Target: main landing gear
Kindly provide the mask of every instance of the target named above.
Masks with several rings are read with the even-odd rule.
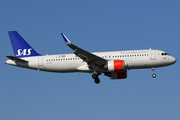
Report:
[[[93,78],[95,83],[98,84],[100,83],[100,79],[97,77],[101,74],[95,73],[92,74],[92,78]]]
[[[153,74],[152,75],[153,78],[156,78],[155,69],[156,68],[151,68]]]

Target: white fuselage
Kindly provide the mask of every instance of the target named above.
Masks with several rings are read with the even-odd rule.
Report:
[[[7,60],[6,63],[7,64],[33,69],[45,71],[54,72],[80,72],[93,72],[93,71],[89,69],[87,63],[80,58],[73,54],[60,54],[56,55],[46,55],[42,56],[26,57],[20,58],[29,62],[27,63],[21,63],[15,62],[11,60]],[[103,52],[96,52],[92,53],[103,58],[107,60],[107,61],[114,60],[124,60],[125,62],[125,68],[128,69],[134,69],[149,68],[153,68],[167,66],[172,64],[176,62],[175,58],[167,54],[163,54],[166,52],[159,50],[153,50],[149,49],[151,50],[143,50],[123,51]],[[100,72],[108,72],[104,69],[100,69]]]

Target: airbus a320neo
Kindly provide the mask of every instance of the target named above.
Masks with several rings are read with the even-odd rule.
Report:
[[[171,56],[167,53],[161,50],[156,50],[152,49],[142,50],[121,51],[101,52],[94,52],[92,53],[82,49],[75,45],[71,43],[65,35],[61,33],[62,36],[65,42],[74,52],[73,54],[68,54],[46,55],[42,55],[36,52],[16,31],[8,31],[9,35],[13,49],[14,53],[14,56],[6,56],[11,60],[7,60],[6,63],[7,64],[16,66],[26,68],[43,71],[63,73],[75,72],[79,72],[92,73],[92,77],[97,85],[100,81],[101,80],[97,77],[103,73],[106,76],[111,78],[112,79],[123,79],[127,78],[127,70],[132,69],[136,69],[151,68],[152,72],[152,77],[155,78],[156,74],[154,73],[154,69],[160,67],[168,66],[173,64],[177,61],[176,60],[173,56]]]

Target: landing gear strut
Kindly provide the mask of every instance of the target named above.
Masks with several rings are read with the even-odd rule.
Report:
[[[93,73],[92,75],[92,79],[93,78],[95,83],[98,84],[100,83],[100,79],[98,78],[99,74]]]
[[[155,69],[153,68],[151,68],[153,74],[152,75],[153,78],[156,78]]]

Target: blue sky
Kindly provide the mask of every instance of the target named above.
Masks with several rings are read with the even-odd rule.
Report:
[[[0,34],[1,38],[0,43],[0,67],[0,120],[48,120],[50,119],[57,120],[61,119],[66,120],[90,120],[94,119],[103,120],[120,120],[118,119],[129,120],[135,119],[142,120],[180,120],[180,89],[179,62],[180,26],[180,1],[176,0],[153,0],[149,1],[141,0],[90,0],[78,0],[74,1],[70,0],[33,0],[29,1],[21,0],[0,0]],[[101,81],[100,85],[96,85],[91,77],[91,74],[80,73],[51,73],[19,68],[5,64],[6,59],[5,55],[13,55],[12,49],[7,31],[13,30],[18,31],[35,50],[42,54],[51,54],[72,53],[73,51],[66,46],[60,34],[62,32],[76,45],[90,52],[111,51],[145,49],[149,48],[163,50],[167,52],[171,55],[177,58],[177,63],[171,66],[156,69],[157,79],[152,78],[152,73],[150,69],[136,70],[132,70],[128,71],[128,78],[124,80],[112,80],[102,75],[100,77]]]

